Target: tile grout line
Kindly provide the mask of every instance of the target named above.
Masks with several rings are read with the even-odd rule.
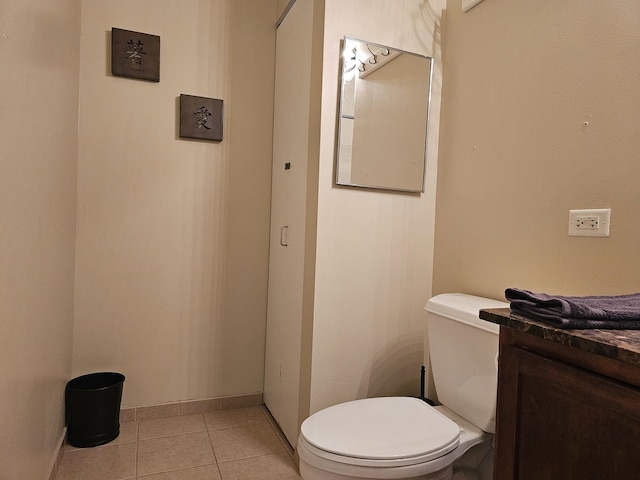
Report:
[[[212,452],[214,457],[216,468],[218,472],[220,479],[223,480],[222,475],[217,457],[213,443],[211,438],[211,434],[207,423],[204,414],[201,414],[203,421],[205,425],[205,429],[207,433],[207,436],[209,440]]]
[[[138,479],[138,464],[139,444],[139,440],[140,422],[136,420],[136,440],[135,445],[136,443],[135,452],[134,474],[134,479]]]

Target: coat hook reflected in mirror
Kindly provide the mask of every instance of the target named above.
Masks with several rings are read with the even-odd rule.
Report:
[[[366,47],[370,54],[370,56],[368,60],[369,63],[373,65],[377,63],[377,55],[373,53],[368,43],[367,42]]]

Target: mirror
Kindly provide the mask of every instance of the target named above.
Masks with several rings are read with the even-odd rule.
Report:
[[[391,48],[370,42],[345,37],[343,43],[341,90],[338,129],[336,184],[342,185],[413,192],[424,192],[426,150],[431,86],[432,58]]]

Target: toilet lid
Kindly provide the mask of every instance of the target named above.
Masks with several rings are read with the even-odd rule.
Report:
[[[316,413],[304,421],[301,427],[301,435],[310,444],[323,451],[343,456],[363,459],[384,460],[399,460],[420,457],[420,461],[428,461],[447,454],[458,446],[460,429],[455,423],[421,400],[408,397],[381,397],[347,402],[330,407]]]

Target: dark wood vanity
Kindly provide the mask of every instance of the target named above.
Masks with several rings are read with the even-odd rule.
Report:
[[[640,478],[640,330],[563,330],[523,317],[506,309],[482,310],[479,318],[500,325],[500,345],[494,480],[635,480]]]

